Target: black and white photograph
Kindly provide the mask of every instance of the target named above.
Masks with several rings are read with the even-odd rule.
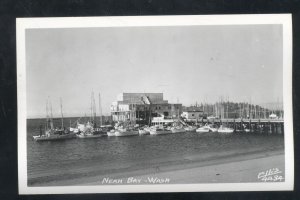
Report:
[[[294,172],[292,93],[292,23],[290,14],[224,15],[112,17],[22,18],[17,18],[18,146],[19,194],[162,192],[293,190]]]

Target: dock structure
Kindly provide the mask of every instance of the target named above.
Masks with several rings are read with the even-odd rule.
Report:
[[[206,123],[210,123],[218,125],[224,124],[229,127],[234,129],[236,131],[234,132],[244,131],[247,129],[251,132],[264,133],[268,133],[283,134],[284,132],[284,119],[257,119],[245,118],[247,119],[240,118],[236,119],[232,118],[225,118],[221,119],[200,119],[202,120],[195,122],[204,124]]]
[[[221,125],[232,128],[237,132],[244,132],[267,133],[272,133],[284,134],[284,116],[283,103],[278,101],[275,103],[262,103],[261,105],[257,105],[250,102],[230,102],[228,96],[226,100],[222,96],[219,101],[211,104],[207,103],[202,103],[199,105],[196,101],[196,105],[188,107],[185,110],[196,107],[197,109],[193,109],[195,110],[199,109],[203,113],[195,112],[191,112],[190,115],[182,115],[184,121],[191,124],[203,125],[207,123],[212,124]]]

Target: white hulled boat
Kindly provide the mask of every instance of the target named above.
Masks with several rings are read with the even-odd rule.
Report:
[[[213,132],[217,132],[218,130],[218,129],[215,125],[209,124],[211,125],[206,124],[205,125],[197,129],[196,132],[201,133]]]
[[[169,130],[166,128],[162,126],[155,126],[151,127],[149,131],[150,131],[150,135],[156,135],[167,134],[172,133],[171,130]]]
[[[94,93],[92,91],[91,98],[91,116],[90,121],[84,124],[77,124],[77,127],[80,131],[79,135],[78,133],[77,136],[79,138],[98,138],[103,136],[107,134],[106,133],[101,127],[102,122],[100,98],[100,93],[99,96],[99,107],[100,113],[100,128],[96,123],[96,106],[94,97]]]
[[[138,131],[139,135],[145,135],[150,134],[150,131],[145,129],[139,129]]]
[[[195,132],[197,128],[193,126],[187,126],[183,128],[188,132]]]
[[[125,128],[120,128],[115,131],[115,136],[119,137],[126,136],[135,136],[139,135],[139,134],[138,130],[131,129]]]
[[[111,137],[112,136],[117,136],[115,134],[116,130],[114,129],[111,130],[107,132],[107,136]]]
[[[246,128],[245,127],[244,132],[248,132],[246,133],[250,132],[250,129]]]
[[[225,128],[222,124],[218,130],[218,133],[223,133],[227,134],[235,132],[234,131],[234,129],[232,128],[226,127]]]
[[[210,124],[209,126],[208,124],[210,131],[211,132],[217,132],[218,131],[218,127],[216,125]]]
[[[87,138],[96,138],[104,136],[105,132],[104,133],[101,129],[97,128],[94,128],[94,127],[93,123],[89,122],[88,122],[82,126],[82,124],[79,124],[78,128],[80,131],[79,135],[78,133],[77,136],[77,137],[82,139]]]
[[[176,127],[172,127],[171,130],[172,133],[184,133],[187,131],[181,126],[174,126]]]
[[[184,127],[186,125],[178,116],[178,120],[174,122],[171,128],[170,129],[172,133],[185,133],[186,131]],[[178,115],[179,117],[179,112]]]
[[[196,130],[197,133],[206,133],[210,132],[210,127],[206,125],[201,127],[200,127],[197,129]]]

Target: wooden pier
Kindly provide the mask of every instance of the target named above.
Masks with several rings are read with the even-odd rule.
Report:
[[[260,133],[265,133],[274,134],[272,133],[279,134],[283,134],[284,132],[284,119],[248,119],[250,118],[243,119],[239,118],[239,119],[226,118],[224,119],[202,119],[197,121],[196,123],[207,124],[205,123],[211,124],[215,124],[219,126],[222,125],[226,125],[224,126],[232,128],[237,132],[244,132],[246,131]]]

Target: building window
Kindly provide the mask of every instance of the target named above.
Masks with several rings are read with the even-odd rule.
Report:
[[[171,106],[168,106],[168,109],[171,109]]]
[[[194,114],[191,115],[194,117]]]
[[[160,111],[161,108],[162,107],[158,107]]]

